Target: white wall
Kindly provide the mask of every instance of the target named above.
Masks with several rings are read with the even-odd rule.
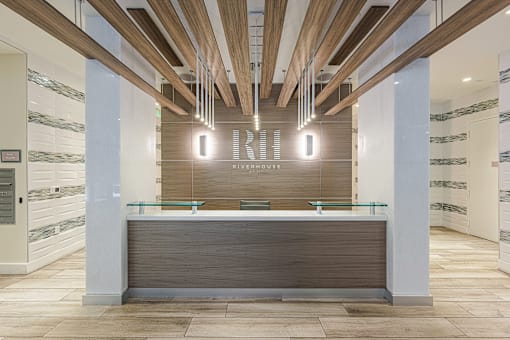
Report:
[[[500,54],[499,60],[500,68],[499,101],[500,118],[499,141],[500,150],[499,185],[500,192],[499,207],[500,246],[500,256],[499,263],[500,269],[510,273],[510,51]]]
[[[26,169],[27,165],[26,105],[27,99],[26,64],[27,65],[26,55],[21,53],[17,54],[0,55],[0,101],[1,105],[0,114],[0,149],[20,149],[22,153],[22,163],[0,163],[0,168],[14,168],[16,172],[16,225],[0,225],[0,273],[24,273],[24,265],[27,261],[27,173]],[[19,196],[23,199],[23,204],[18,203]]]
[[[86,64],[87,94],[86,106],[87,132],[87,173],[87,202],[86,206],[87,222],[87,274],[85,304],[120,304],[127,285],[127,241],[126,202],[140,200],[151,201],[155,199],[156,193],[155,179],[157,175],[156,164],[156,126],[155,101],[130,83],[116,75],[97,62],[90,60]],[[87,32],[153,86],[156,78],[155,72],[101,17],[88,17],[86,22]]]
[[[387,288],[391,295],[395,304],[430,304],[428,268],[429,264],[429,232],[428,199],[429,168],[428,164],[429,142],[429,59],[419,59],[399,72],[389,77],[359,99],[358,131],[359,135],[359,201],[380,201],[388,204],[387,243]],[[425,16],[412,16],[360,69],[360,84],[367,79],[383,65],[396,56],[428,32],[429,18]]]
[[[432,226],[444,226],[465,233],[469,233],[469,178],[468,174],[469,156],[468,150],[469,136],[469,127],[472,122],[498,116],[498,89],[496,85],[460,98],[455,98],[440,105],[436,105],[431,108],[431,116],[430,171],[431,175],[430,184],[430,213]],[[487,138],[497,138],[497,136],[487,136]]]

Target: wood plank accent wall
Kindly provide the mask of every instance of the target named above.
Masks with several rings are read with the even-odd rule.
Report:
[[[128,288],[384,288],[386,284],[386,221],[248,221],[130,221],[128,225]]]
[[[216,131],[211,131],[201,124],[195,122],[192,117],[182,117],[169,114],[163,110],[162,119],[161,146],[162,158],[162,200],[207,200],[206,209],[239,209],[239,199],[270,199],[272,209],[310,209],[306,201],[320,199],[350,201],[352,194],[351,163],[352,153],[352,117],[350,107],[342,115],[329,117],[321,115],[323,120],[315,122],[299,134],[297,130],[296,112],[297,104],[295,100],[291,100],[287,108],[276,108],[273,103],[281,88],[281,84],[275,84],[270,97],[260,101],[261,130],[267,129],[267,161],[248,161],[244,145],[247,128],[255,133],[255,139],[252,145],[255,153],[259,159],[259,140],[254,128],[252,117],[242,115],[240,108],[228,108],[220,101],[216,100]],[[314,156],[307,159],[302,154],[304,135],[307,132],[313,133],[317,151]],[[200,158],[198,154],[198,139],[200,134],[206,134],[209,139],[208,158]],[[240,130],[240,161],[233,160],[233,129]],[[280,160],[273,161],[274,129],[280,130],[281,139]],[[271,169],[249,171],[241,166],[271,165]],[[337,102],[339,98],[333,98],[320,107],[318,113],[326,110]],[[163,93],[172,93],[171,87],[166,87]],[[180,103],[184,100],[176,95],[176,103]],[[273,165],[280,167],[273,169]]]

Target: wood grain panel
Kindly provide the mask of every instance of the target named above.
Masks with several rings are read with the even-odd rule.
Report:
[[[264,11],[263,51],[262,52],[261,78],[260,85],[260,98],[269,98],[271,94],[271,89],[273,81],[277,58],[284,24],[286,10],[288,1],[286,0],[265,0]]]
[[[367,60],[370,55],[375,51],[427,0],[399,0],[392,7],[386,16],[379,23],[372,32],[356,49],[340,68],[324,89],[316,96],[315,105],[319,106],[331,95],[335,92],[339,85],[349,77],[361,64]]]
[[[195,96],[172,68],[159,53],[156,49],[137,27],[121,7],[117,3],[115,0],[90,0],[89,2],[132,46],[164,77],[176,88],[191,105],[195,105]]]
[[[336,48],[343,38],[345,34],[351,26],[353,22],[359,14],[366,2],[366,0],[343,0],[343,1],[334,18],[328,30],[315,55],[315,74],[319,74],[320,70],[325,66]]]
[[[320,151],[320,159],[350,160],[352,157],[352,125],[348,124],[326,123],[322,123],[320,129],[321,142]]]
[[[404,52],[371,78],[356,89],[350,95],[328,110],[325,115],[333,115],[339,112],[345,108],[354,104],[360,96],[368,91],[392,74],[397,72],[417,59],[428,57],[455,40],[470,30],[486,20],[506,7],[510,5],[510,0],[486,0],[482,1],[472,0],[462,8]]]
[[[328,19],[335,5],[335,1],[331,0],[310,0],[308,7],[298,38],[297,42],[294,48],[293,54],[287,70],[285,78],[277,103],[277,107],[286,107],[296,87],[300,75],[306,64],[310,59],[319,43],[319,39],[326,28],[324,24]]]
[[[371,6],[367,12],[361,20],[356,26],[352,32],[342,45],[335,55],[328,64],[332,65],[340,65],[359,44],[372,29],[387,11],[389,8],[389,6]]]
[[[167,201],[192,200],[192,161],[161,161],[162,191],[162,201]]]
[[[113,72],[123,77],[137,87],[149,95],[153,97],[163,106],[180,115],[187,115],[187,112],[164,96],[94,40],[52,6],[45,1],[41,0],[22,1],[10,0],[0,0],[0,2],[18,14],[42,29],[74,50],[88,59],[96,59],[108,68]]]
[[[208,66],[212,73],[221,96],[224,102],[227,107],[236,107],[236,101],[232,91],[216,40],[205,5],[204,0],[179,0],[179,4],[193,33],[201,52],[203,55]]]
[[[163,35],[154,22],[145,9],[141,8],[128,8],[127,11],[133,18],[144,32],[149,38],[156,47],[171,65],[176,66],[183,66],[182,62],[179,59]]]
[[[218,6],[228,48],[234,73],[243,115],[253,115],[253,100],[250,61],[247,0],[217,0]]]
[[[344,199],[340,201],[349,201],[352,194],[352,165],[351,161],[345,161],[341,162],[337,161],[321,161],[321,199],[328,200],[338,200],[339,197],[350,198],[346,200]]]
[[[162,141],[161,150],[161,160],[193,160],[192,145],[192,124],[178,124],[180,125],[166,123],[162,123],[161,126]]]
[[[130,288],[357,288],[384,288],[386,284],[386,233],[385,222],[351,222],[297,221],[293,222],[277,221],[265,222],[213,221],[201,222],[197,221],[137,222],[130,221],[128,227],[128,278]]]

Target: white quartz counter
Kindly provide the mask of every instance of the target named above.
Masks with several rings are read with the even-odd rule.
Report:
[[[147,211],[144,215],[132,214],[127,216],[127,221],[386,221],[387,217],[384,213],[377,211],[375,215],[370,215],[367,210],[354,211],[344,210],[324,210],[320,216],[315,210],[216,210],[199,210],[196,214],[192,214],[191,210],[183,210]]]

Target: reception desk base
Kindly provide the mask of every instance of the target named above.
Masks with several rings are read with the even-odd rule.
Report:
[[[156,215],[130,216],[128,223],[128,270],[129,296],[174,297],[268,297],[272,298],[327,297],[384,298],[386,282],[386,223],[384,215],[364,216],[356,213],[337,211],[319,216],[310,211],[300,212],[201,212],[195,215],[172,212]]]

